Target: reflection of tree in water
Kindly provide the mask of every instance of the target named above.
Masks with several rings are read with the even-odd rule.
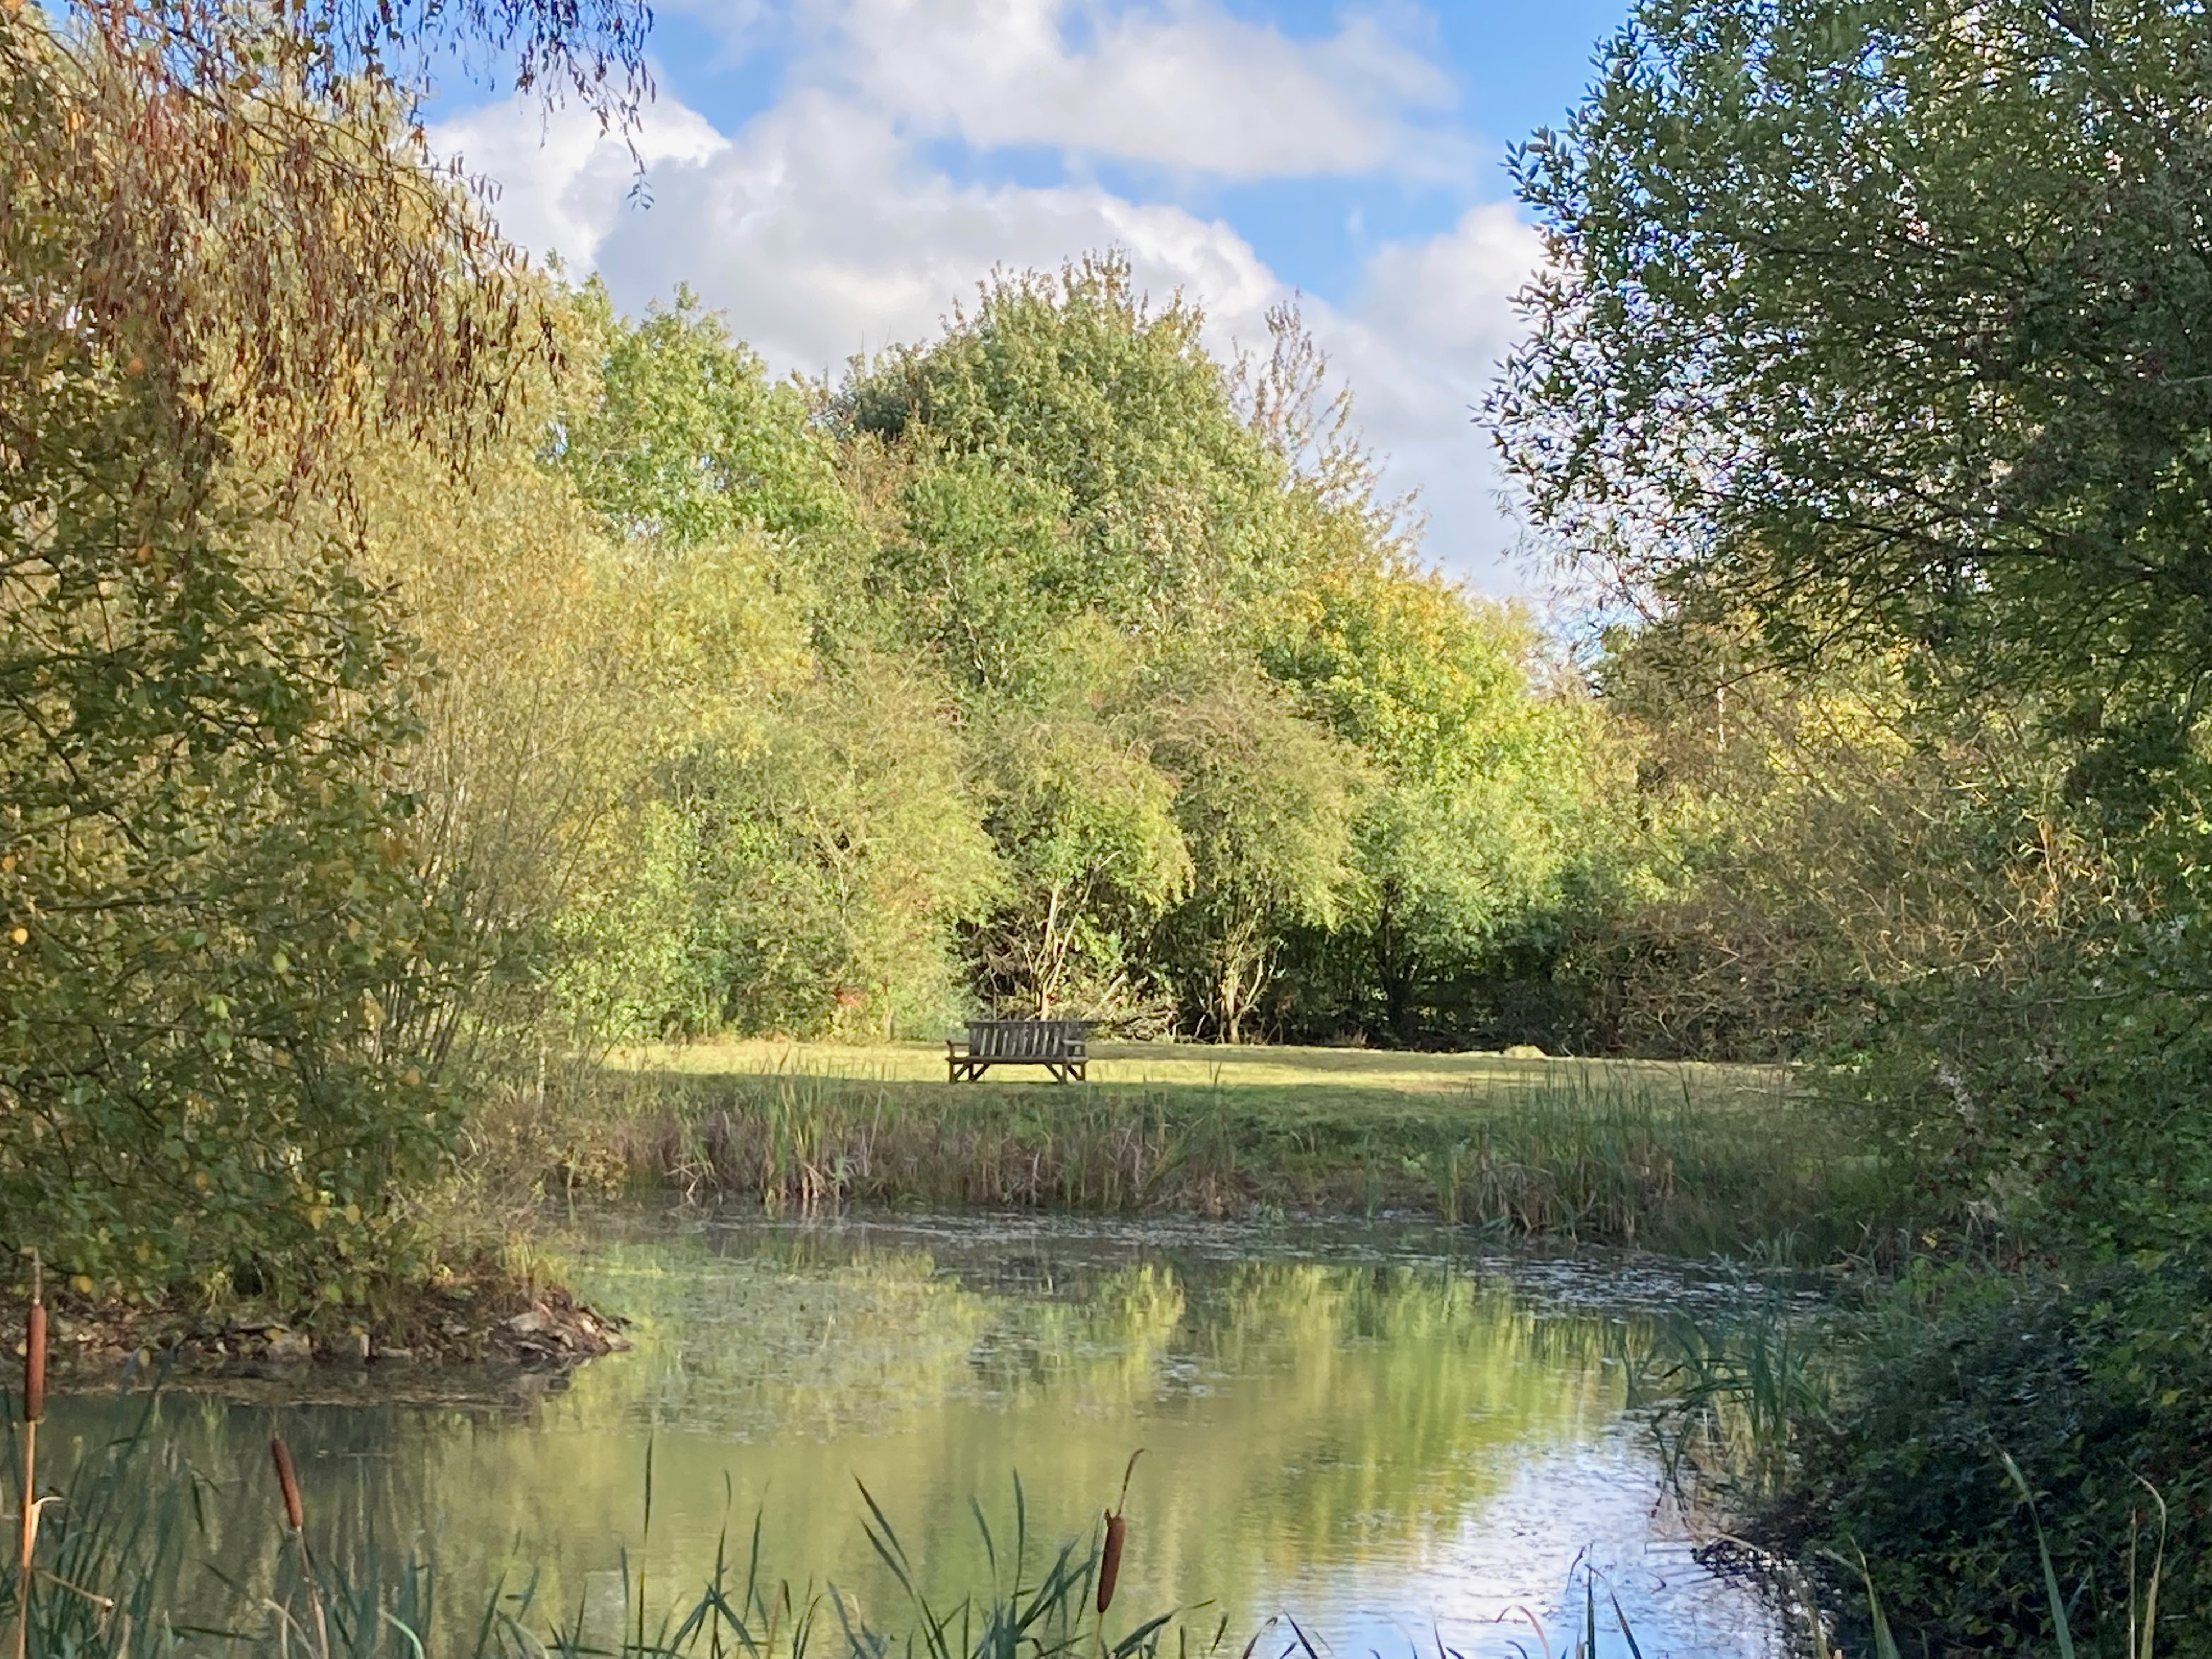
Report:
[[[928,1582],[946,1589],[987,1574],[966,1500],[1005,1510],[1016,1471],[1025,1486],[1033,1534],[1053,1540],[1091,1525],[1136,1444],[1149,1448],[1131,1497],[1132,1540],[1124,1576],[1132,1606],[1212,1600],[1237,1619],[1265,1608],[1303,1573],[1370,1564],[1387,1573],[1420,1565],[1534,1455],[1595,1437],[1619,1411],[1616,1371],[1598,1364],[1619,1331],[1596,1313],[1548,1311],[1505,1279],[1425,1267],[1124,1253],[1104,1261],[1053,1249],[939,1250],[734,1231],[614,1244],[592,1267],[592,1293],[636,1317],[637,1352],[583,1369],[568,1388],[520,1413],[392,1406],[288,1410],[173,1400],[163,1406],[163,1458],[210,1472],[210,1555],[232,1562],[256,1554],[275,1534],[261,1474],[267,1435],[279,1421],[297,1448],[319,1523],[434,1547],[447,1580],[443,1616],[465,1621],[498,1571],[541,1570],[540,1594],[569,1607],[625,1545],[640,1559],[645,1452],[653,1450],[651,1579],[672,1595],[708,1574],[725,1520],[740,1554],[757,1509],[769,1570],[799,1582],[831,1575],[878,1604],[889,1592],[859,1532],[858,1476],[898,1522]]]

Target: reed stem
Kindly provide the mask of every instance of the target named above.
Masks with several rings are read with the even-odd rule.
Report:
[[[327,1620],[304,1532],[304,1507],[294,1464],[286,1442],[279,1436],[270,1438],[271,1455],[284,1507],[286,1523],[296,1548],[303,1583],[314,1624],[319,1659],[331,1659]]]
[[[42,1262],[35,1249],[33,1255],[32,1292],[27,1319],[23,1395],[25,1420],[21,1474],[17,1588],[18,1609],[14,1638],[14,1659],[27,1659],[32,1586],[39,1512],[36,1490],[38,1425],[43,1414],[46,1354],[46,1312],[43,1301]]]

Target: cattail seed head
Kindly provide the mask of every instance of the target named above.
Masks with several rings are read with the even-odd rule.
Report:
[[[1102,1555],[1097,1595],[1097,1610],[1102,1615],[1107,1611],[1115,1593],[1126,1538],[1127,1526],[1126,1517],[1120,1514],[1105,1514],[1105,1536]]]
[[[273,1437],[270,1443],[271,1454],[283,1502],[288,1527],[296,1534],[304,1528],[303,1506],[292,1459],[286,1443],[281,1437]]]
[[[33,1302],[28,1309],[25,1358],[24,1388],[24,1411],[27,1422],[38,1423],[44,1414],[47,1354],[47,1313],[43,1302]]]

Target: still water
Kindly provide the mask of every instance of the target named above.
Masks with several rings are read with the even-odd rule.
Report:
[[[467,1622],[500,1577],[610,1632],[622,1616],[624,1559],[658,1605],[705,1581],[721,1540],[742,1563],[758,1518],[762,1571],[800,1592],[829,1582],[878,1626],[905,1628],[905,1601],[864,1536],[864,1483],[939,1595],[989,1583],[971,1498],[1006,1545],[1020,1479],[1033,1550],[1093,1528],[1141,1446],[1127,1504],[1131,1529],[1115,1616],[1188,1607],[1196,1647],[1226,1618],[1231,1659],[1272,1614],[1290,1613],[1326,1656],[1555,1653],[1573,1643],[1594,1571],[1602,1653],[1629,1651],[1611,1613],[1617,1595],[1643,1655],[1756,1659],[1779,1650],[1773,1613],[1754,1593],[1705,1573],[1663,1495],[1647,1436],[1626,1409],[1623,1353],[1656,1310],[1717,1304],[1739,1288],[1650,1261],[1492,1255],[1437,1229],[911,1216],[781,1224],[754,1214],[652,1208],[588,1217],[579,1287],[599,1305],[631,1317],[635,1352],[592,1363],[554,1386],[409,1378],[403,1369],[160,1401],[161,1460],[197,1483],[201,1549],[231,1570],[264,1555],[276,1522],[266,1437],[283,1431],[300,1457],[312,1516],[332,1533],[420,1547],[438,1561],[444,1618]],[[75,1401],[62,1421],[88,1441],[131,1406]]]

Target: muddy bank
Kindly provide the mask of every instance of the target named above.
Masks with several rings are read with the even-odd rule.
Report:
[[[246,1307],[204,1311],[97,1303],[66,1291],[48,1298],[51,1360],[57,1380],[93,1386],[113,1383],[130,1373],[161,1371],[181,1379],[195,1376],[296,1376],[312,1366],[378,1370],[492,1364],[522,1370],[559,1370],[628,1346],[622,1317],[592,1309],[561,1287],[535,1287],[483,1279],[456,1280],[425,1289],[399,1311],[371,1316],[324,1311],[313,1316]],[[0,1342],[20,1356],[25,1336],[20,1307],[0,1322]]]

